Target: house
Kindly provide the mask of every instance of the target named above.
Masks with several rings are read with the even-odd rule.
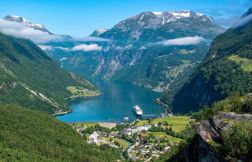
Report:
[[[99,142],[99,138],[98,140],[99,136],[96,132],[94,132],[89,136],[88,141],[88,143],[98,144]]]
[[[133,129],[132,128],[132,133],[139,133],[143,131],[148,131],[151,127],[151,125],[147,125],[143,126],[137,127]]]

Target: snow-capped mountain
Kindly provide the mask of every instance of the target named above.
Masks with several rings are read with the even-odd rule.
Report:
[[[44,25],[36,23],[32,23],[32,22],[20,16],[14,16],[8,15],[2,19],[0,19],[0,32],[5,33],[3,34],[11,35],[15,37],[23,38],[32,40],[34,42],[39,45],[46,43],[53,42],[73,41],[74,41],[72,37],[67,35],[60,35],[54,34],[48,30],[47,29]]]
[[[89,36],[98,37],[105,32],[109,30],[105,28],[101,28],[96,30]]]
[[[16,16],[6,15],[8,16],[4,17],[4,20],[16,22],[21,23],[28,27],[30,27],[36,30],[38,30],[49,33],[49,34],[53,34],[47,30],[44,25],[40,24],[33,23],[20,16]]]
[[[112,28],[108,30],[97,30],[95,36],[108,40],[107,42],[90,42],[98,45],[101,50],[87,52],[80,51],[64,50],[64,48],[53,48],[47,52],[55,59],[59,61],[63,58],[67,58],[62,67],[91,79],[95,78],[99,78],[125,81],[151,88],[157,91],[170,90],[175,90],[181,86],[187,78],[190,73],[201,61],[205,55],[209,47],[211,40],[217,35],[224,31],[221,27],[217,25],[211,17],[192,11],[169,11],[165,12],[143,12],[120,22]],[[73,44],[68,46],[71,50],[75,44]],[[83,45],[83,42],[78,43]]]
[[[214,34],[218,28],[212,18],[203,14],[191,11],[177,11],[155,12],[143,12],[135,16],[129,18],[120,22],[111,29],[101,34],[100,37],[109,39],[118,40],[122,42],[135,41],[144,41],[148,42],[157,41],[161,41],[165,39],[172,38],[188,36],[196,36],[194,35],[190,35],[191,31],[195,29],[194,33],[192,34],[208,36],[209,38],[213,36],[211,33]]]

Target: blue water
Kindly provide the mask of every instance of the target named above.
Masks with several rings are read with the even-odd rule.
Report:
[[[159,115],[164,111],[157,103],[156,105],[155,99],[160,96],[160,94],[144,88],[127,83],[123,82],[108,82],[98,81],[94,83],[98,86],[98,87],[102,93],[100,96],[84,100],[84,99],[79,101],[73,102],[70,105],[73,111],[72,113],[62,116],[55,117],[64,122],[92,122],[103,121],[118,122],[122,122],[126,116],[130,118],[128,119],[131,121],[136,119],[136,117],[132,110],[134,105],[139,105],[143,110],[144,114],[149,115]]]

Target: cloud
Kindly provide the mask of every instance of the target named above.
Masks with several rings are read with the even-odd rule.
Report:
[[[84,52],[93,51],[98,51],[102,50],[102,47],[101,47],[96,44],[88,44],[90,45],[86,44],[82,44],[74,46],[71,50],[74,51],[86,51]]]
[[[206,8],[202,8],[197,10],[199,12],[200,12],[204,13],[213,17],[218,24],[224,27],[228,28],[232,26],[241,16],[241,15],[249,9],[252,5],[252,0],[227,0],[223,1],[220,1],[220,3],[210,7]]]
[[[8,21],[6,20],[0,19],[0,32],[4,33],[5,34],[21,38],[29,39],[37,43],[40,43],[54,40],[55,41],[61,39],[61,37],[60,36],[52,35],[48,33],[37,30],[34,29],[26,26],[22,24],[15,22]]]
[[[186,37],[173,39],[167,40],[160,42],[156,43],[159,44],[161,44],[167,46],[176,46],[191,45],[195,45],[200,43],[205,40],[203,37],[197,36],[193,36],[195,37]]]
[[[43,50],[52,50],[54,48],[52,46],[42,45],[37,45]]]
[[[111,41],[109,39],[99,38],[100,37],[95,37],[89,36],[91,37],[78,38],[75,40],[86,42],[104,42]]]
[[[237,21],[236,21],[232,27],[232,28],[236,28],[244,26],[252,20],[252,14],[249,15],[241,18]]]
[[[39,46],[41,49],[47,51],[45,50],[50,50],[59,49],[65,51],[70,51],[68,52],[75,51],[82,51],[86,52],[95,51],[101,51],[102,49],[102,47],[96,44],[81,44],[77,45],[71,48],[56,46],[40,45]]]

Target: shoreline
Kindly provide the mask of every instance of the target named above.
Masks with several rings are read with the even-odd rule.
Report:
[[[66,99],[66,100],[75,101],[73,100],[84,99],[96,97],[101,95],[100,91],[99,93],[93,95],[79,96],[72,96]],[[64,111],[60,110],[60,111],[53,114],[52,115],[53,117],[62,116],[69,114],[73,112],[71,108],[68,109],[70,110]]]
[[[63,111],[52,114],[53,117],[62,116],[72,113],[72,109],[70,109],[66,111]]]
[[[172,113],[169,108],[170,107],[159,99],[161,98],[157,98],[156,101],[158,105],[160,105],[164,110],[166,115],[167,114],[172,114]]]
[[[91,98],[100,96],[102,93],[98,92],[100,93],[92,94],[94,95],[89,95],[77,96],[79,95],[72,96],[66,99],[71,100],[85,98]]]

